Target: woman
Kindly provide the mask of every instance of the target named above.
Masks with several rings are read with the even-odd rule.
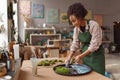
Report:
[[[91,20],[87,21],[86,19],[85,21],[85,16],[86,16],[88,12],[87,11],[81,3],[76,3],[74,4],[70,6],[69,6],[67,14],[70,21],[74,27],[73,40],[72,44],[70,48],[70,54],[68,55],[66,60],[65,61],[66,64],[70,62],[70,60],[74,55],[76,50],[80,48],[81,48],[82,54],[77,55],[75,58],[75,62],[77,63],[82,60],[83,64],[85,64],[89,66],[95,71],[103,75],[104,75],[105,71],[105,63],[104,50],[102,46],[102,31],[100,26],[95,21]],[[81,42],[81,46],[80,44]]]

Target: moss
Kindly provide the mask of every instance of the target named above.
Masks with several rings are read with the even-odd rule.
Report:
[[[58,62],[64,62],[62,60],[58,60]]]
[[[56,60],[43,60],[39,62],[38,61],[38,66],[50,66],[56,64],[58,62],[64,62],[62,60],[58,60],[54,59]]]
[[[69,74],[70,72],[70,70],[68,68],[60,66],[58,66],[57,68],[56,66],[55,72],[61,74]]]
[[[50,65],[49,61],[45,60],[44,61],[40,61],[38,64],[38,66],[49,66]]]
[[[55,60],[51,60],[48,62],[52,65],[56,63],[56,61]]]

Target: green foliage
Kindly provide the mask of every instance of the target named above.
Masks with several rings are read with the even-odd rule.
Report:
[[[49,66],[53,65],[58,62],[60,61],[58,60],[54,59],[56,60],[43,60],[39,62],[38,61],[38,66]],[[63,62],[62,59],[61,62]]]
[[[60,66],[58,66],[57,68],[56,66],[55,72],[61,74],[69,74],[70,72],[69,68],[64,67]]]
[[[50,64],[48,60],[44,60],[40,62],[39,61],[38,66],[49,66]]]

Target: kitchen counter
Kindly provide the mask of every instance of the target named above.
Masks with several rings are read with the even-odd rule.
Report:
[[[37,76],[33,76],[32,73],[32,68],[31,61],[29,60],[24,60],[22,66],[20,70],[20,73],[19,80],[112,80],[98,73],[93,71],[87,74],[78,76],[65,76],[56,74],[53,70],[52,67],[39,67],[37,71],[38,76],[37,74]]]

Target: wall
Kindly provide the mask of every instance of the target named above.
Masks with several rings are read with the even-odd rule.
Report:
[[[0,27],[2,23],[4,25],[5,31],[2,33],[0,33],[0,47],[7,47],[8,45],[8,27],[7,14],[7,0],[2,0],[0,3],[0,13],[4,15],[1,17],[0,15],[0,17],[2,21],[0,21]]]
[[[98,7],[95,7],[96,3],[96,0],[89,0],[91,1],[87,0],[29,0],[29,1],[38,3],[43,4],[44,4],[44,8],[45,6],[44,10],[44,14],[45,14],[43,19],[40,19],[32,18],[32,23],[34,27],[36,27],[40,25],[41,27],[43,23],[45,23],[49,26],[53,25],[53,24],[47,23],[46,22],[46,11],[48,8],[52,8],[59,9],[59,13],[63,12],[67,12],[68,6],[76,2],[80,2],[84,5],[85,5],[86,8],[90,10],[92,10],[93,14],[98,10],[96,8]],[[22,40],[23,41],[24,41],[23,38],[24,29],[24,25],[23,22],[24,24],[22,16],[20,14],[19,19],[19,33]],[[54,24],[55,26],[61,28],[69,27],[69,26],[68,22],[61,22],[57,23]]]
[[[74,3],[77,2],[81,2],[88,10],[92,10],[92,14],[102,14],[104,18],[103,19],[104,23],[103,21],[103,25],[109,28],[110,28],[111,32],[110,36],[111,35],[113,35],[112,22],[116,20],[120,20],[117,18],[120,16],[119,14],[120,10],[118,6],[117,8],[117,4],[119,6],[120,1],[118,0],[108,0],[110,1],[104,0],[30,0],[28,1],[35,2],[39,3],[44,4],[45,8],[44,9],[45,13],[45,17],[42,19],[33,19],[33,26],[37,26],[41,25],[41,27],[43,23],[45,23],[50,26],[53,25],[53,24],[52,24],[46,23],[46,11],[48,8],[52,8],[59,9],[60,12],[66,12],[68,8],[69,5]],[[19,32],[21,39],[23,35],[24,26],[23,25],[23,20],[21,16],[19,16]],[[61,28],[65,27],[69,27],[69,24],[67,23],[62,22],[54,24],[57,27],[61,27]],[[113,37],[112,36],[110,37],[113,42]]]
[[[107,25],[111,30],[111,40],[114,41],[113,38],[114,38],[113,27],[113,22],[116,21],[120,21],[120,9],[119,4],[120,6],[120,0],[109,0],[109,4],[110,5],[106,4],[107,6],[104,12],[105,16],[104,17],[104,21],[105,25]]]

